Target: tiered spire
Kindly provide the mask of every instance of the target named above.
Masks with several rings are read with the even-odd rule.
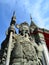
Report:
[[[30,16],[31,21],[30,26],[31,27],[37,27],[33,21],[32,18],[31,14]]]
[[[13,45],[12,42],[13,38],[12,37],[14,33],[15,35],[15,27],[16,19],[15,12],[14,10],[13,15],[11,21],[10,26],[8,30],[8,33],[11,33],[9,35],[9,39],[7,52],[7,56],[5,65],[9,65],[10,63],[10,59],[12,46]]]

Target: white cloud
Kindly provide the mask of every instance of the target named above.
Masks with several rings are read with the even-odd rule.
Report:
[[[20,7],[20,9],[22,8],[23,9],[25,8],[26,11],[27,11],[28,14],[30,14],[30,12],[33,18],[37,21],[35,23],[37,23],[37,24],[39,27],[42,27],[42,28],[44,27],[44,28],[47,28],[48,30],[49,26],[46,25],[47,22],[49,21],[49,16],[45,17],[45,13],[47,13],[48,10],[49,10],[49,0],[36,0],[34,1],[34,0],[31,0],[31,3],[30,0],[19,0],[19,1],[18,0],[5,0],[3,1],[3,0],[0,0],[0,3],[8,4],[11,7],[11,9],[15,8],[16,11],[16,7],[18,7],[19,6]],[[19,5],[17,6],[17,5]],[[48,17],[48,18],[47,18]]]
[[[48,5],[49,5],[49,2],[47,1],[47,2],[45,1],[45,2],[43,2],[44,0],[37,0],[36,2],[34,2],[34,4],[31,4],[29,1],[29,0],[25,0],[25,2],[23,2],[24,7],[24,5],[27,12],[30,14],[31,13],[33,18],[36,19],[37,24],[38,26],[43,28],[44,27],[44,28],[47,28],[45,25],[46,25],[46,22],[49,21],[49,15],[48,18],[46,17],[46,18],[44,18],[46,12],[47,13],[48,9],[49,6]],[[43,3],[43,6],[42,6],[42,3]],[[42,7],[42,8],[41,8]]]

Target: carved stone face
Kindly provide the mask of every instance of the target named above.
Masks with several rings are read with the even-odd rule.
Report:
[[[24,24],[23,22],[20,26],[20,30],[19,28],[20,32],[21,33],[24,35],[29,33],[29,28],[28,24],[24,22]]]

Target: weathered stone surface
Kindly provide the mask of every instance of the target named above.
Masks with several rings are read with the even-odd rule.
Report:
[[[30,25],[26,22],[24,22],[18,25],[17,23],[15,26],[16,20],[16,18],[14,14],[13,15],[11,20],[10,27],[8,29],[7,33],[6,38],[1,45],[0,56],[0,65],[7,65],[5,64],[12,65],[48,65],[44,63],[48,62],[44,59],[46,59],[44,56],[43,48],[41,43],[46,42],[43,40],[45,40],[43,36],[43,34],[39,33],[38,28],[33,22],[31,17],[31,25],[29,26]],[[18,35],[16,32],[15,27],[16,27],[20,30],[18,31],[19,33]],[[12,31],[12,35],[10,34]],[[40,31],[43,32],[43,31],[44,30]]]
[[[38,55],[35,48],[36,47],[39,54],[40,54],[38,48],[37,47],[39,46],[36,46],[36,43],[33,43],[28,39],[27,38],[20,35],[15,35],[15,39],[16,39],[13,50],[12,51],[12,59],[13,57],[12,61],[12,65],[42,65],[39,59],[38,60]]]

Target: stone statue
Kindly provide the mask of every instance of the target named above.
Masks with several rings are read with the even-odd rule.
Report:
[[[29,35],[29,27],[28,23],[25,22],[23,23],[18,26],[19,28],[19,34],[15,34],[13,35],[14,43],[13,42],[14,47],[13,45],[12,47],[11,60],[10,65],[42,65],[42,61],[41,63],[39,56],[40,58],[40,52],[39,54],[40,51],[38,45],[34,42],[30,40],[31,38]]]
[[[34,31],[36,30],[37,26],[33,23],[32,18],[31,16],[31,23],[29,27],[29,24],[25,22],[18,25],[17,23],[16,25],[16,18],[14,14],[16,13],[14,11],[11,21],[10,26],[7,31],[6,34],[6,39],[2,42],[1,46],[0,55],[0,65],[47,65],[47,62],[45,56],[44,58],[45,55],[43,51],[43,46],[42,48],[43,44],[42,46],[41,42],[39,43],[38,38],[37,39],[36,34],[34,34],[35,32]],[[19,32],[17,35],[15,28],[15,27],[18,28]],[[34,42],[36,41],[35,37],[36,37],[39,44],[36,43],[38,42]]]

